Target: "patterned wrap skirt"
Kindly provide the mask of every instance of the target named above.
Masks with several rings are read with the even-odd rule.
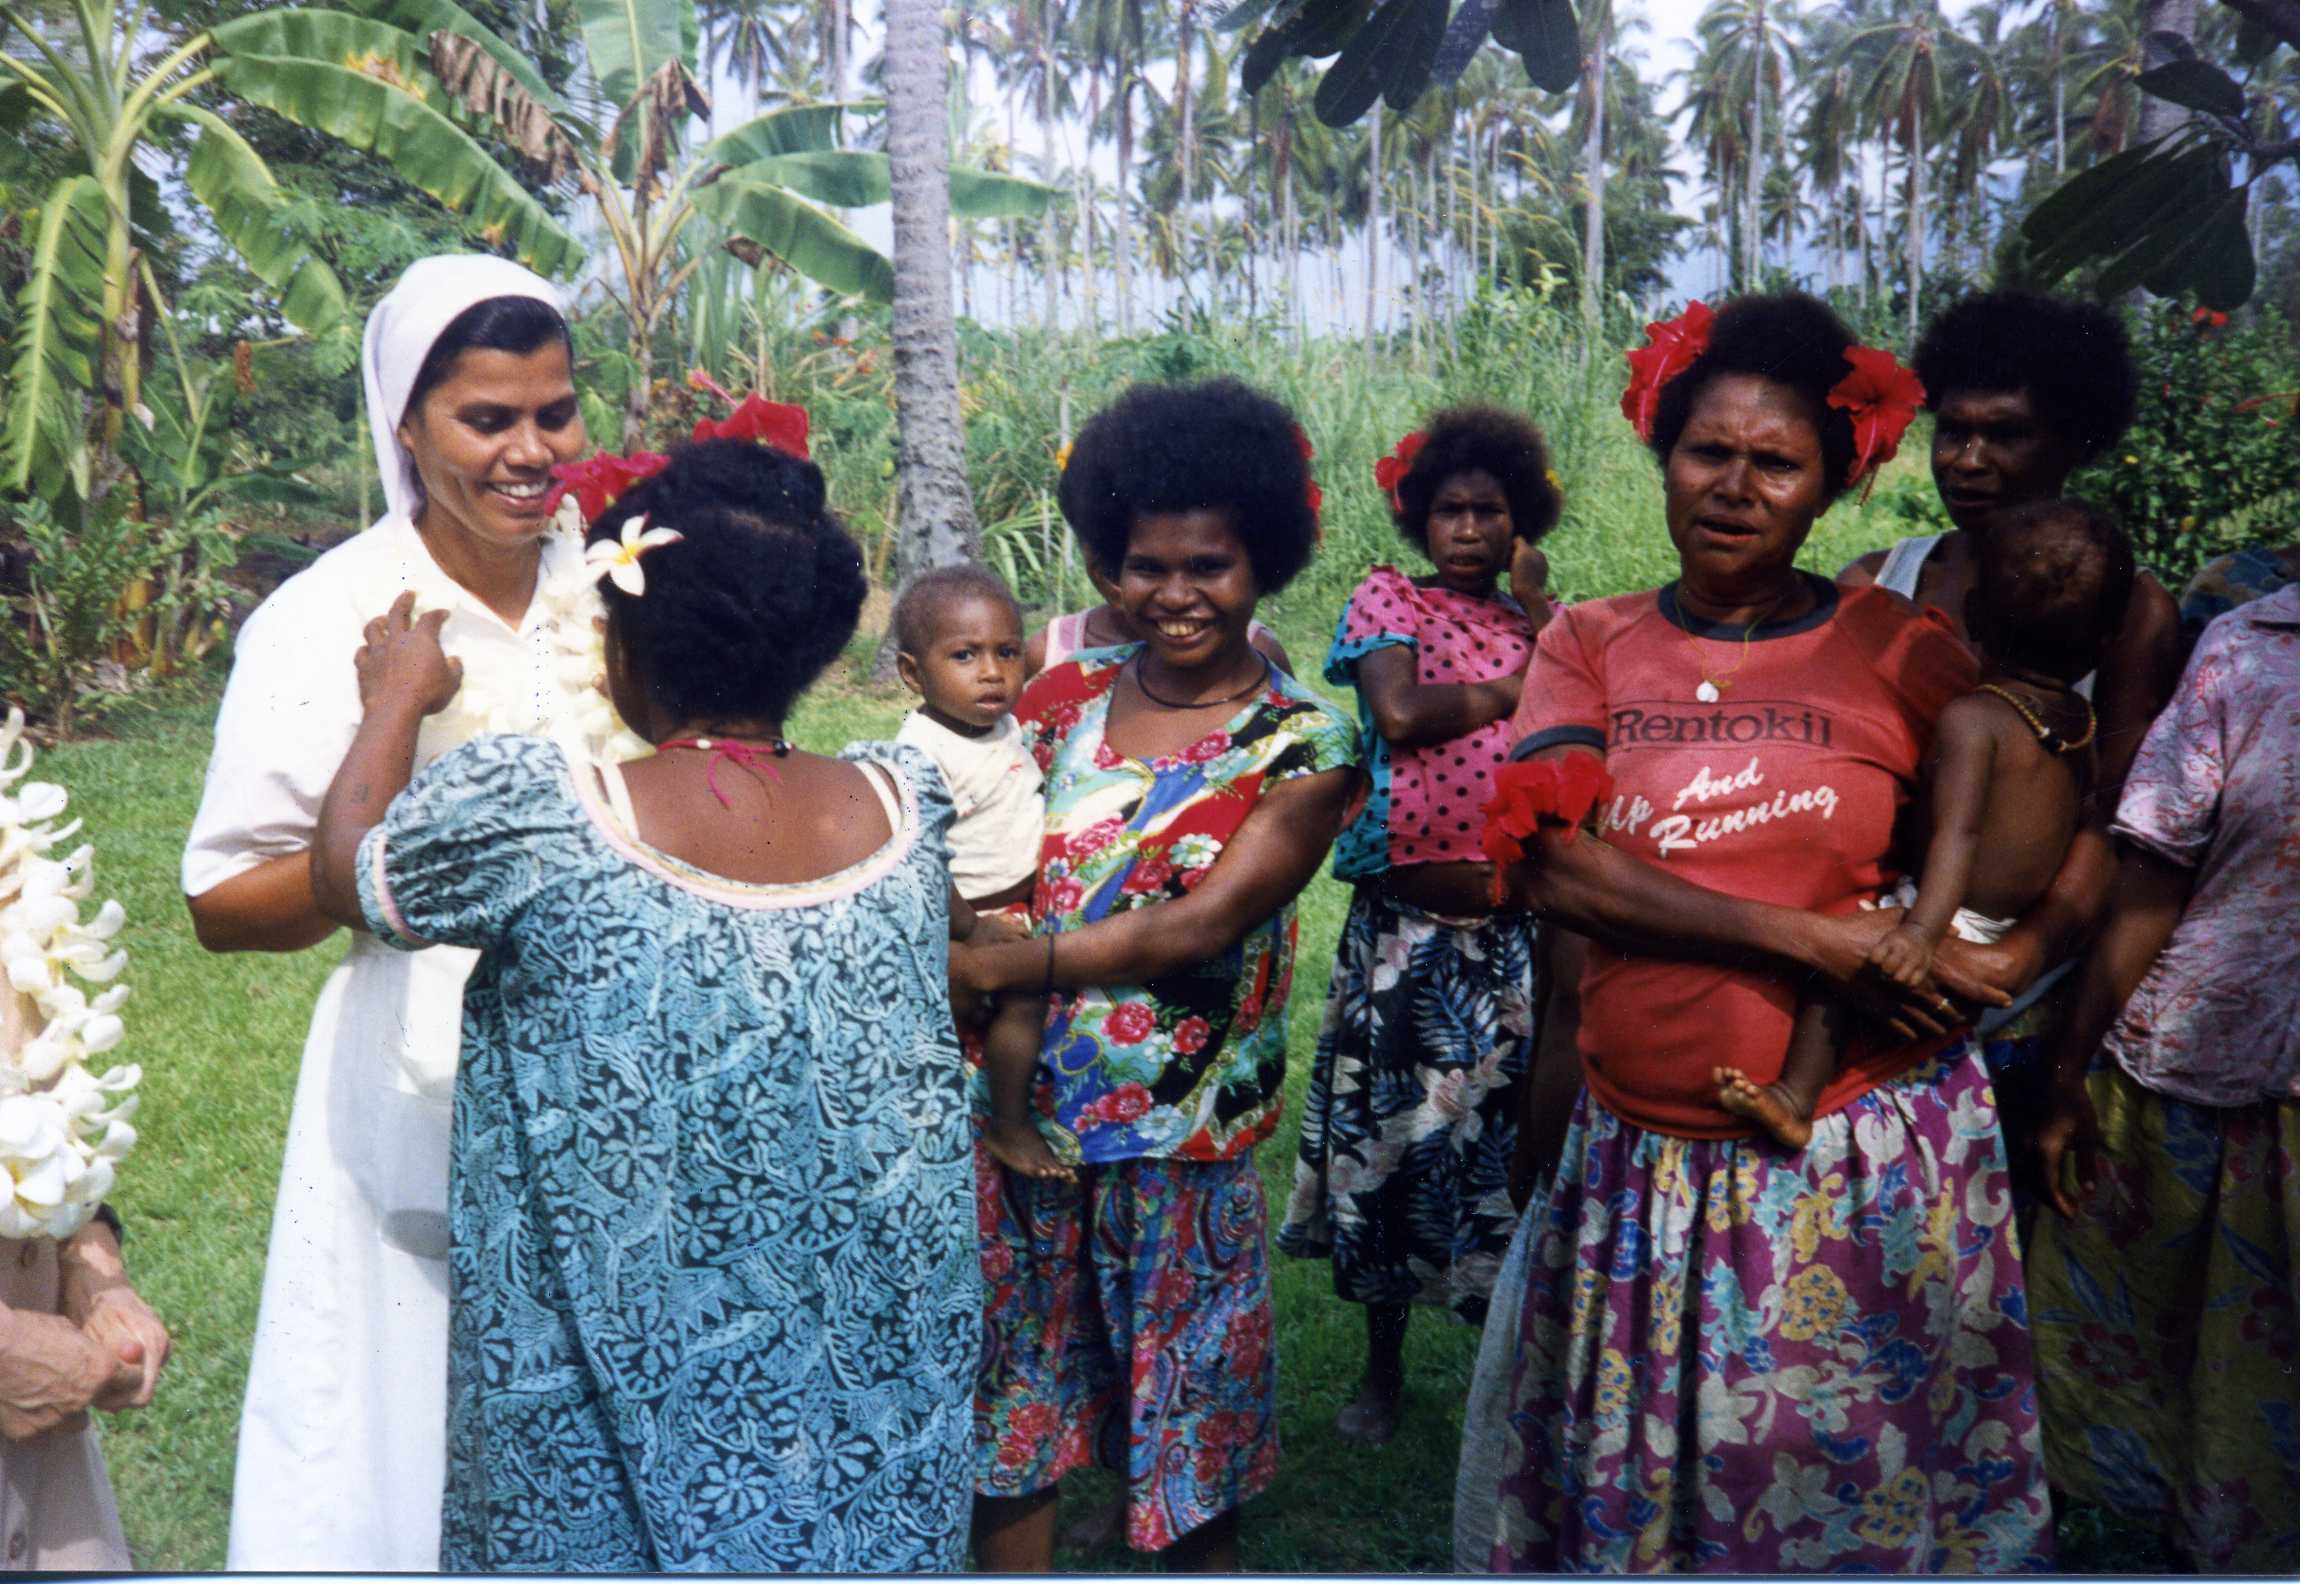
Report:
[[[2044,1395],[2047,1456],[2056,1488],[2130,1516],[2164,1518],[2169,1540],[2199,1569],[2280,1574],[2300,1571],[2300,1100],[2217,1109],[2162,1096],[2112,1064],[2095,1067],[2087,1081],[2104,1143],[2097,1184],[2073,1221],[2040,1216],[2028,1269]]]
[[[1516,1086],[1532,1056],[1537,1006],[1534,924],[1524,915],[1465,920],[1436,915],[1397,901],[1368,882],[1356,887],[1339,946],[1302,1120],[1298,1161],[1279,1249],[1296,1257],[1332,1257],[1336,1294],[1361,1304],[1440,1304],[1479,1324],[1517,1217],[1507,1195],[1506,1177],[1515,1137]]]
[[[1810,1145],[1794,1154],[1757,1140],[1695,1141],[1636,1128],[1582,1095],[1552,1192],[1528,1212],[1543,1220],[1529,1266],[1508,1413],[1492,1559],[1497,1570],[2006,1571],[2049,1566],[2051,1533],[2024,1288],[2001,1137],[1985,1067],[1968,1041],[1878,1087],[1817,1125]]]

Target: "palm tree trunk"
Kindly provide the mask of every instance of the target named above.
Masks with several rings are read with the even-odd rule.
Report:
[[[1765,0],[1757,0],[1754,9],[1754,37],[1750,126],[1744,223],[1744,257],[1746,272],[1746,289],[1754,291],[1762,287],[1762,221],[1761,200],[1764,165],[1763,133],[1764,121],[1765,61],[1767,37]]]
[[[894,295],[892,335],[897,433],[896,582],[899,588],[927,569],[969,559],[978,552],[978,531],[968,482],[958,388],[957,344],[952,314],[948,227],[946,75],[940,0],[886,0],[886,92],[892,192]],[[893,646],[882,644],[880,669],[892,666]]]
[[[1099,334],[1100,317],[1095,247],[1096,233],[1096,208],[1092,174],[1093,128],[1101,117],[1101,85],[1100,70],[1090,71],[1089,116],[1086,125],[1086,157],[1081,160],[1078,184],[1082,220],[1083,304],[1083,325],[1090,339]]]
[[[1133,328],[1131,233],[1127,202],[1133,187],[1133,127],[1131,115],[1132,65],[1129,59],[1121,64],[1117,110],[1117,189],[1114,219],[1114,244],[1118,322],[1121,335],[1131,335]]]
[[[1584,158],[1585,197],[1582,308],[1587,338],[1583,351],[1585,359],[1599,331],[1601,286],[1604,268],[1605,167],[1604,162],[1606,72],[1609,49],[1610,15],[1601,20],[1594,42],[1586,81],[1590,110]]]
[[[2192,42],[2196,31],[2198,0],[2145,0],[2143,33],[2166,32]],[[2168,134],[2189,121],[2190,113],[2185,107],[2144,94],[2141,101],[2139,138],[2144,143]]]
[[[1180,188],[1171,224],[1176,228],[1175,242],[1178,265],[1186,282],[1190,263],[1188,252],[1188,219],[1194,175],[1195,134],[1191,97],[1191,77],[1194,21],[1192,0],[1179,0],[1175,95]]]
[[[1923,130],[1922,101],[1912,96],[1909,115],[1908,172],[1908,333],[1912,346],[1918,333],[1923,272],[1924,217],[1923,159],[1922,154]]]
[[[1062,272],[1059,266],[1055,221],[1055,205],[1050,200],[1041,212],[1040,225],[1044,328],[1052,335],[1060,330],[1059,294]],[[1051,186],[1055,181],[1054,120],[1052,106],[1054,62],[1050,36],[1040,42],[1044,52],[1039,75],[1038,107],[1041,139],[1041,179]]]
[[[1500,285],[1499,256],[1502,226],[1502,201],[1501,188],[1503,128],[1498,119],[1492,131],[1491,142],[1488,191],[1492,211],[1489,221],[1489,255],[1487,275],[1496,285]]]
[[[2050,54],[2053,83],[2054,151],[2054,171],[2056,178],[2064,176],[2066,169],[2066,91],[2064,61],[2064,19],[2061,0],[2054,0],[2051,11],[2051,37]]]
[[[1375,323],[1379,257],[1382,105],[1378,100],[1372,109],[1369,130],[1369,186],[1365,257],[1365,355],[1368,372],[1372,371],[1375,361]]]

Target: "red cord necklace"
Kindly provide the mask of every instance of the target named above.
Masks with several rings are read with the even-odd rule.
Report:
[[[707,752],[710,756],[706,773],[707,786],[723,807],[731,807],[731,801],[717,784],[716,775],[722,759],[731,761],[740,767],[763,775],[767,780],[779,782],[780,777],[772,761],[788,756],[792,745],[784,738],[776,737],[763,744],[723,738],[696,737],[667,741],[658,745],[658,751],[691,750]]]

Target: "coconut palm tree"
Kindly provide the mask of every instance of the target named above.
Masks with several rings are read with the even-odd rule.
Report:
[[[885,66],[895,274],[893,321],[897,437],[895,578],[900,586],[927,569],[973,557],[980,548],[967,472],[960,407],[949,244],[948,63],[939,0],[887,0]]]
[[[1906,274],[1908,334],[1913,343],[1920,323],[1926,229],[1925,176],[1931,145],[1941,134],[1944,58],[1961,56],[1961,40],[1942,15],[1937,0],[1901,0],[1896,16],[1854,28],[1843,45],[1847,58],[1861,62],[1862,96],[1875,123],[1903,148],[1906,179]]]

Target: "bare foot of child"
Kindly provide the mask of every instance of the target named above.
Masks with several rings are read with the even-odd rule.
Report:
[[[1711,1075],[1718,1087],[1717,1102],[1725,1110],[1755,1122],[1776,1141],[1790,1149],[1802,1149],[1813,1134],[1809,1102],[1803,1102],[1780,1083],[1757,1085],[1736,1067],[1716,1067]]]
[[[1075,1181],[1076,1171],[1056,1156],[1037,1129],[1026,1121],[1006,1121],[991,1119],[985,1123],[984,1144],[996,1160],[1008,1169],[1025,1176],[1045,1180]]]
[[[1343,1439],[1363,1446],[1378,1447],[1388,1443],[1398,1431],[1402,1417],[1402,1383],[1389,1385],[1367,1378],[1357,1396],[1337,1413],[1335,1430]]]

